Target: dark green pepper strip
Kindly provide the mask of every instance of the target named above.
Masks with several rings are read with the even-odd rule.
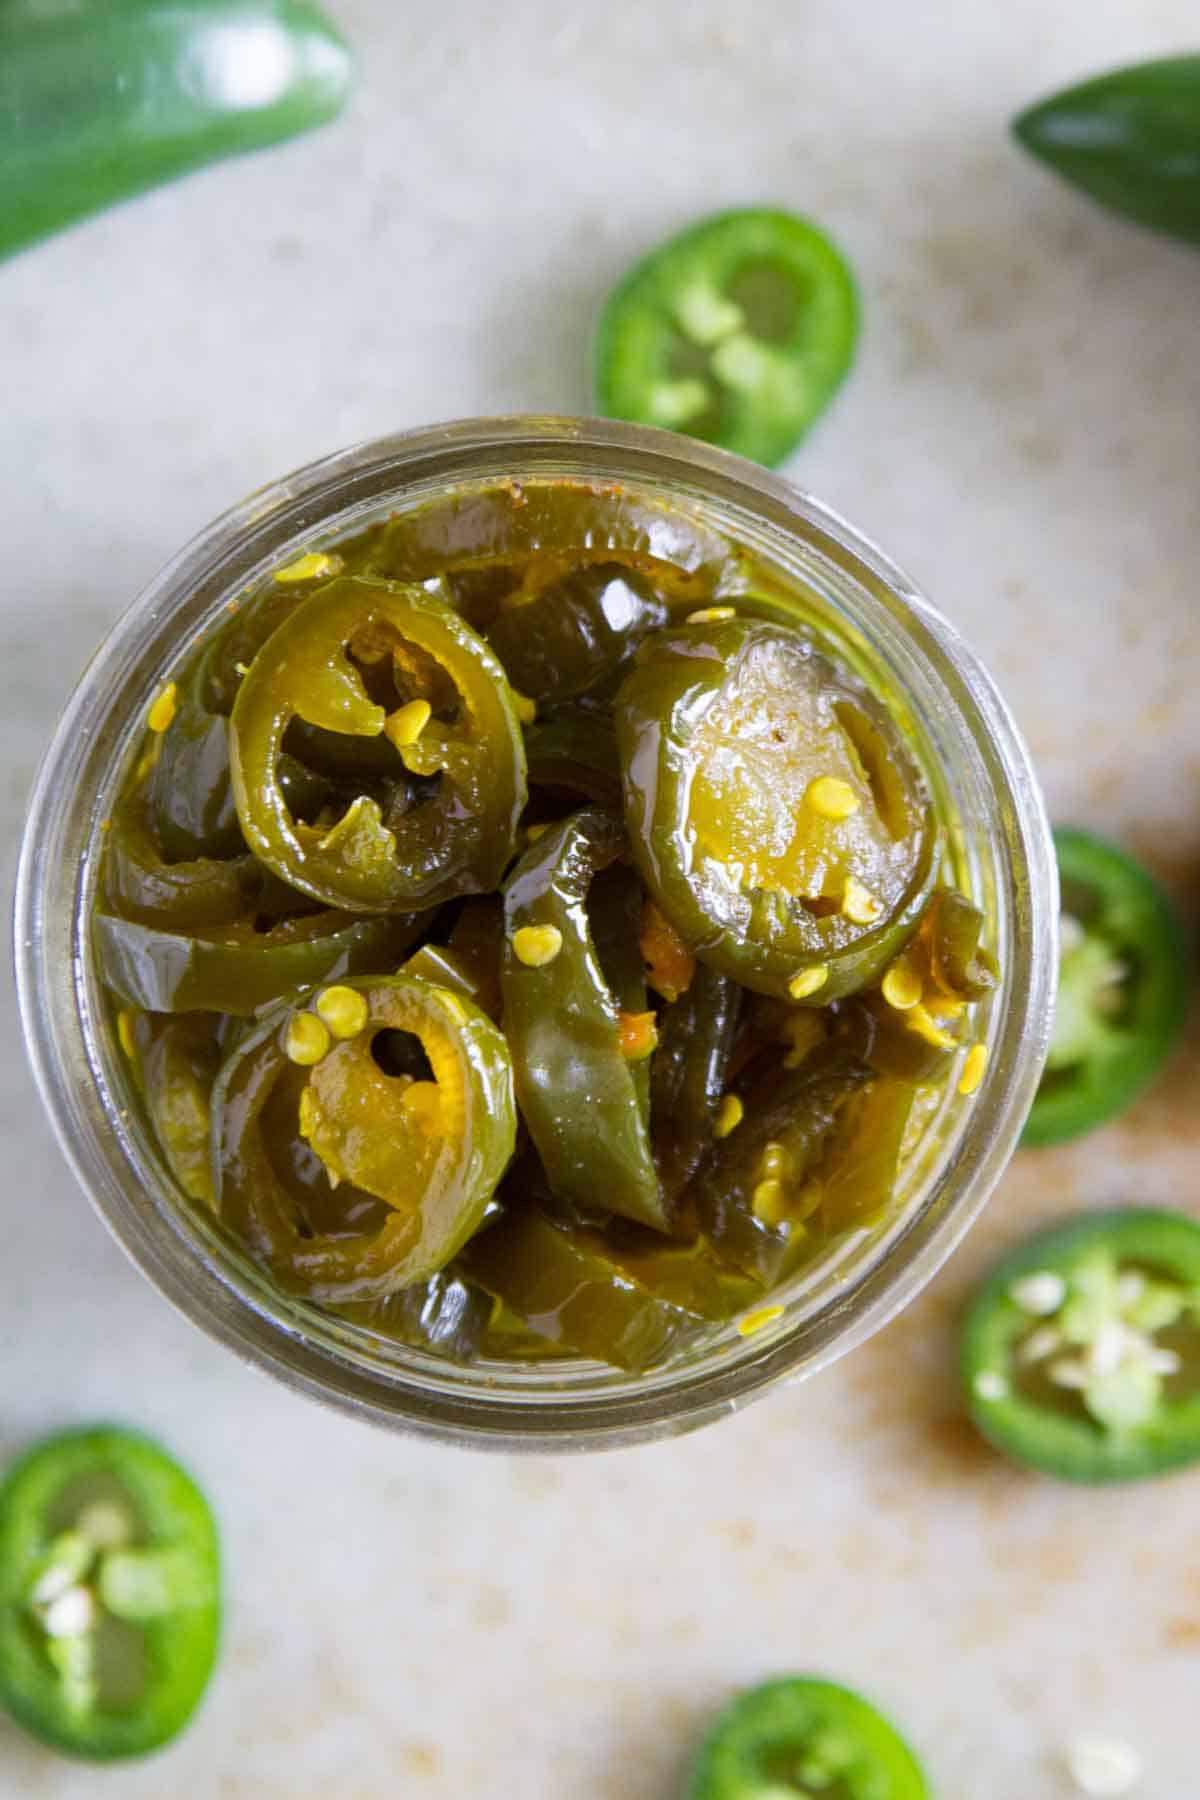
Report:
[[[319,991],[311,1013],[286,1005],[274,1008],[237,1048],[220,1073],[213,1099],[213,1153],[221,1218],[285,1290],[326,1302],[371,1302],[432,1275],[449,1262],[479,1227],[514,1148],[516,1123],[508,1049],[496,1028],[470,1001],[414,977],[363,977]],[[357,1228],[352,1207],[340,1230],[306,1234],[298,1217],[293,1184],[281,1178],[271,1154],[279,1135],[279,1117],[264,1121],[275,1090],[293,1069],[291,1058],[309,1069],[289,1135],[306,1140],[335,1183],[348,1183],[354,1205],[362,1193],[386,1202],[388,1213]],[[372,1052],[378,1035],[391,1032],[416,1035],[428,1059],[433,1080],[386,1075]]]
[[[247,1018],[261,1006],[294,989],[375,967],[392,966],[421,931],[424,920],[408,914],[392,918],[356,918],[337,911],[321,911],[259,929],[253,920],[241,920],[210,930],[185,933],[97,912],[93,919],[93,936],[101,978],[128,1003],[158,1014],[213,1010]]]
[[[836,1791],[839,1800],[929,1800],[930,1790],[914,1754],[887,1719],[859,1695],[833,1682],[806,1676],[775,1679],[740,1694],[719,1713],[698,1754],[688,1782],[686,1800],[784,1800],[785,1795],[822,1796]]]
[[[621,775],[615,733],[611,720],[602,715],[570,707],[543,719],[539,718],[527,731],[525,739],[530,785],[562,791],[608,811],[619,812],[621,805]]]
[[[119,803],[108,828],[102,878],[108,904],[125,916],[176,930],[221,926],[255,913],[264,889],[264,872],[248,853],[221,858],[208,856],[168,862],[149,823],[149,794],[141,785]],[[297,909],[304,903],[295,895]]]
[[[424,1281],[372,1302],[344,1304],[337,1309],[339,1316],[408,1346],[460,1362],[471,1362],[479,1355],[495,1309],[493,1298],[482,1287],[447,1269]]]
[[[257,655],[240,689],[232,717],[231,757],[235,796],[243,834],[256,855],[292,886],[328,904],[365,912],[421,907],[495,886],[514,848],[517,823],[526,798],[524,751],[510,687],[489,648],[442,600],[419,589],[346,576],[326,584],[280,626]],[[362,793],[333,826],[307,825],[290,814],[280,786],[279,762],[288,726],[298,718],[329,732],[371,740],[386,735],[397,745],[397,773],[436,778],[433,793],[386,825],[378,801]],[[398,704],[393,712],[371,700],[351,648],[364,660],[393,664]]]
[[[1200,55],[1190,54],[1126,67],[1063,91],[1027,109],[1012,122],[1017,140],[1058,174],[1107,207],[1150,228],[1189,243],[1200,244]]]
[[[246,673],[267,640],[318,588],[343,571],[345,560],[339,551],[305,559],[317,572],[304,580],[290,578],[295,562],[276,571],[273,580],[264,588],[235,602],[234,618],[220,621],[199,651],[196,662],[194,687],[197,701],[205,711],[229,718]]]
[[[1183,1213],[1147,1208],[1128,1208],[1086,1215],[1036,1237],[999,1263],[972,1303],[963,1328],[962,1373],[972,1418],[980,1430],[1006,1455],[1064,1480],[1105,1483],[1147,1478],[1200,1460],[1200,1223]]]
[[[587,898],[587,914],[593,942],[605,982],[623,1018],[641,1022],[649,1049],[646,1055],[631,1058],[625,1049],[643,1122],[649,1125],[651,1064],[656,1035],[652,1014],[648,1011],[646,973],[639,942],[644,896],[640,879],[632,868],[618,862],[595,877]]]
[[[163,737],[151,781],[155,832],[166,859],[174,862],[197,857],[229,859],[245,852],[232,794],[229,769],[228,732],[226,720],[203,710],[188,693]]]
[[[999,970],[995,956],[981,942],[986,923],[982,911],[955,889],[941,889],[933,895],[921,923],[913,952],[922,974],[927,970],[935,991],[952,1000],[976,1002],[997,986]]]
[[[702,1247],[667,1245],[658,1240],[635,1246],[618,1246],[602,1233],[583,1226],[565,1227],[550,1219],[532,1199],[512,1197],[501,1220],[471,1243],[463,1259],[466,1270],[544,1340],[636,1373],[686,1345],[705,1324],[729,1319],[746,1303],[753,1290],[718,1271]]]
[[[184,1726],[200,1702],[216,1658],[220,1619],[219,1547],[213,1516],[198,1488],[178,1464],[150,1440],[115,1426],[69,1431],[38,1445],[13,1467],[0,1487],[0,1703],[33,1735],[67,1754],[97,1760],[141,1755],[167,1742]]]
[[[857,335],[859,306],[847,262],[826,235],[810,221],[776,210],[754,208],[720,213],[701,220],[651,252],[631,270],[606,301],[593,350],[596,410],[614,417],[679,430],[773,467],[790,454],[835,393],[850,367]]]
[[[304,0],[213,0],[201,7],[176,1],[48,8],[34,0],[10,0],[0,11],[0,258],[108,206],[228,156],[265,147],[333,118],[343,103],[349,80],[349,52],[324,15]]]
[[[666,623],[669,611],[645,579],[616,565],[599,564],[572,572],[529,595],[515,594],[488,630],[488,640],[515,688],[535,701],[557,704],[596,689],[617,675],[646,636]]]
[[[779,1065],[764,1077],[753,1065],[739,1084],[744,1115],[729,1135],[719,1141],[696,1182],[692,1196],[701,1227],[721,1257],[736,1268],[768,1285],[780,1279],[807,1236],[807,1221],[821,1204],[820,1175],[844,1110],[871,1079],[870,1071],[842,1045],[820,1044],[794,1068]]]
[[[822,1005],[873,981],[913,934],[933,880],[938,835],[924,785],[902,741],[865,694],[848,687],[800,634],[764,623],[731,618],[701,620],[651,641],[617,696],[616,715],[628,830],[640,872],[663,911],[698,958],[757,991]]]
[[[585,908],[592,883],[625,851],[625,837],[616,821],[597,811],[583,811],[553,827],[532,845],[511,874],[505,888],[505,947],[501,978],[505,1027],[512,1052],[518,1102],[555,1194],[568,1203],[594,1209],[598,1198],[609,1211],[666,1230],[668,1225],[633,1072],[621,1052],[617,1004],[601,969]]]
[[[897,1011],[876,991],[851,998],[839,1008],[834,1035],[880,1075],[915,1088],[946,1079],[960,1047],[964,1022],[962,1016],[943,1020],[927,1019],[927,1036],[914,1029],[911,1021],[917,1009]]]
[[[497,1022],[499,1018],[499,1007],[484,1002],[492,997],[485,994],[483,985],[475,972],[465,959],[446,946],[428,944],[423,946],[403,964],[402,973],[418,977],[470,1000]]]
[[[185,691],[170,727],[164,732],[150,782],[155,836],[168,866],[190,858],[230,859],[246,853],[232,792],[227,719],[203,709],[190,692]],[[309,820],[336,797],[330,781],[287,754],[280,759],[280,785],[290,813]]]
[[[714,593],[735,554],[726,540],[676,502],[666,503],[614,483],[599,485],[567,478],[540,478],[478,485],[391,519],[371,552],[374,567],[389,578],[414,582],[448,574],[452,583],[464,573],[499,563],[513,567],[512,588],[518,585],[535,558],[541,578],[548,580],[592,564],[618,564],[648,577],[670,599],[699,605]]]
[[[211,1094],[221,1060],[221,1050],[214,1019],[207,1015],[170,1016],[141,1013],[134,1026],[134,1043],[141,1089],[159,1146],[178,1184],[189,1197],[210,1208],[215,1200],[210,1160]]]
[[[1062,908],[1059,979],[1055,1018],[1046,1066],[1021,1142],[1030,1147],[1049,1146],[1084,1134],[1120,1115],[1156,1077],[1180,1037],[1194,985],[1193,956],[1165,891],[1134,858],[1104,840],[1079,830],[1055,828]]]
[[[695,1174],[713,1142],[713,1124],[725,1086],[740,1004],[740,993],[735,984],[714,970],[699,966],[686,990],[665,1009],[659,1021],[658,1042],[651,1069],[651,1110],[652,1144],[661,1183],[668,1202],[675,1202]]]

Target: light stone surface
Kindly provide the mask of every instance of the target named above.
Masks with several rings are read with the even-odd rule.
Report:
[[[361,84],[346,120],[315,137],[147,198],[0,268],[1,734],[5,847],[11,861],[34,764],[69,687],[104,630],[163,559],[219,509],[282,470],[356,437],[472,412],[585,407],[585,341],[598,298],[636,254],[692,216],[720,205],[767,200],[813,213],[843,242],[861,279],[866,329],[855,375],[790,470],[905,564],[991,663],[1030,737],[1055,815],[1111,830],[1148,857],[1196,922],[1199,861],[1200,258],[1094,211],[1012,148],[1005,123],[1020,104],[1075,77],[1194,40],[1195,10],[1183,0],[975,0],[848,5],[842,0],[662,0],[658,6],[329,0],[359,50]],[[777,1671],[818,1670],[860,1686],[902,1720],[946,1800],[1066,1800],[1065,1747],[1099,1728],[1137,1745],[1147,1764],[1139,1800],[1194,1800],[1200,1655],[1199,1473],[1127,1492],[1073,1492],[1005,1467],[960,1423],[952,1378],[954,1315],[986,1261],[1041,1221],[1123,1197],[1199,1207],[1198,1034],[1153,1097],[1088,1147],[1019,1159],[969,1242],[909,1314],[828,1375],[690,1439],[587,1460],[485,1459],[390,1439],[293,1398],[182,1323],[119,1255],[74,1188],[37,1109],[6,990],[2,1141],[7,1168],[0,1261],[0,1456],[61,1423],[117,1416],[158,1432],[192,1464],[220,1506],[230,1564],[226,1655],[201,1720],[175,1749],[141,1767],[94,1771],[57,1762],[0,1724],[0,1795],[30,1800],[382,1800],[500,1794],[556,1800],[668,1800],[697,1731],[733,1688]]]

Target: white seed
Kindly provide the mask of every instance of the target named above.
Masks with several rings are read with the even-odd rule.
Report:
[[[30,1593],[30,1600],[35,1606],[46,1607],[71,1588],[77,1580],[77,1572],[64,1562],[50,1565],[37,1580]]]
[[[988,1402],[998,1402],[1008,1397],[1009,1385],[1005,1377],[996,1371],[990,1370],[982,1370],[975,1377],[973,1383],[974,1393],[981,1399]]]
[[[1061,1332],[1055,1325],[1047,1324],[1034,1330],[1021,1344],[1019,1355],[1022,1362],[1034,1362],[1039,1361],[1061,1349],[1065,1341]]]
[[[94,1547],[77,1529],[60,1534],[51,1545],[49,1550],[50,1560],[28,1594],[30,1601],[35,1607],[46,1608],[59,1596],[83,1580],[94,1561]]]
[[[96,1609],[94,1597],[88,1588],[78,1585],[68,1589],[57,1597],[47,1608],[42,1619],[42,1626],[47,1635],[54,1638],[79,1636],[89,1631],[95,1623]]]
[[[1082,1360],[1073,1358],[1063,1358],[1049,1365],[1047,1372],[1050,1380],[1054,1385],[1068,1389],[1083,1390],[1090,1385],[1092,1377]]]
[[[1055,1272],[1047,1270],[1034,1272],[1021,1278],[1012,1284],[1009,1291],[1012,1299],[1021,1310],[1032,1316],[1047,1316],[1057,1311],[1065,1301],[1067,1289],[1065,1279]]]
[[[114,1501],[99,1501],[92,1503],[81,1512],[75,1527],[86,1540],[100,1550],[109,1550],[122,1547],[129,1542],[133,1534],[133,1522],[126,1509]]]
[[[1117,1800],[1134,1789],[1142,1777],[1144,1766],[1140,1753],[1129,1743],[1100,1732],[1080,1733],[1067,1748],[1067,1765],[1075,1786],[1091,1800]]]
[[[1127,1355],[1138,1355],[1142,1349],[1140,1334],[1133,1334],[1117,1319],[1105,1319],[1099,1326],[1094,1337],[1087,1348],[1087,1363],[1093,1376],[1103,1377],[1116,1373]]]
[[[1145,1277],[1137,1270],[1127,1270],[1118,1277],[1116,1288],[1116,1295],[1119,1305],[1123,1307],[1136,1305],[1144,1295],[1146,1287]]]
[[[1175,1351],[1166,1347],[1152,1346],[1145,1359],[1146,1365],[1153,1373],[1163,1376],[1171,1376],[1179,1373],[1182,1367],[1182,1357]]]

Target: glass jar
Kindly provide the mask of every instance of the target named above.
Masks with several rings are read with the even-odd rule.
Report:
[[[781,1379],[812,1374],[877,1330],[927,1283],[979,1211],[1013,1150],[1042,1068],[1057,976],[1057,894],[1053,847],[1030,758],[990,678],[956,632],[877,549],[819,503],[761,469],[680,436],[607,422],[535,417],[467,421],[363,444],[308,466],[249,497],[182,549],[124,614],[88,667],[44,760],[32,798],[18,882],[16,932],[18,980],[29,1053],[48,1112],[81,1185],[132,1259],[182,1312],[220,1341],[297,1389],[377,1422],[462,1444],[545,1450],[602,1448],[681,1432],[722,1416]],[[827,636],[904,718],[932,781],[958,882],[986,911],[1003,979],[975,1016],[991,1055],[976,1095],[944,1094],[905,1166],[889,1220],[845,1240],[771,1296],[781,1314],[751,1337],[724,1325],[672,1362],[635,1377],[584,1360],[454,1366],[280,1294],[174,1186],[140,1117],[100,992],[88,933],[105,819],[162,677],[234,598],[283,562],[465,483],[542,475],[610,482],[678,501],[804,586],[820,607]]]

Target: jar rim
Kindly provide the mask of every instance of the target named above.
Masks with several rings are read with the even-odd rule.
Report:
[[[675,434],[602,420],[509,414],[390,435],[330,454],[258,490],[213,521],[162,568],[113,626],[70,699],[35,780],[17,875],[15,921],[17,983],[27,1049],[44,1105],[79,1183],[132,1260],[191,1322],[294,1388],[367,1419],[450,1441],[506,1449],[580,1449],[631,1443],[692,1428],[727,1413],[784,1377],[816,1372],[878,1329],[923,1288],[972,1222],[1007,1164],[1033,1097],[1048,1042],[1057,971],[1057,882],[1052,840],[1031,759],[1008,709],[975,654],[892,561],[837,513],[786,481],[736,457]],[[590,1384],[551,1362],[536,1379],[495,1384],[457,1380],[454,1367],[411,1351],[383,1366],[361,1356],[352,1331],[307,1331],[281,1297],[248,1266],[236,1277],[217,1240],[180,1217],[175,1195],[144,1192],[128,1119],[104,1084],[88,993],[91,972],[81,907],[99,824],[94,805],[126,719],[141,716],[140,697],[154,690],[181,614],[196,622],[260,566],[325,533],[344,537],[358,519],[416,491],[503,477],[519,459],[538,471],[584,462],[606,479],[648,482],[745,515],[816,550],[870,601],[879,630],[895,631],[911,649],[914,671],[935,668],[964,747],[979,757],[993,788],[1012,913],[1003,1010],[970,1130],[960,1129],[955,1165],[932,1172],[926,1209],[858,1279],[820,1332],[818,1315],[688,1364]]]

